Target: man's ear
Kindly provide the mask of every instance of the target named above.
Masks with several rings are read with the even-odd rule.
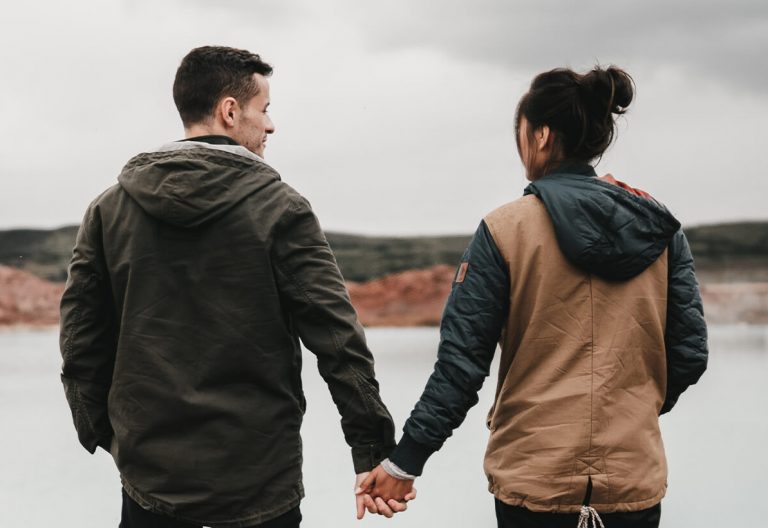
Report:
[[[218,102],[216,111],[217,117],[224,126],[226,128],[231,128],[235,126],[235,122],[239,111],[239,106],[236,99],[233,97],[225,97]]]

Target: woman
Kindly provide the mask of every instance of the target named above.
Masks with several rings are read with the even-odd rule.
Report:
[[[403,499],[428,458],[462,422],[488,372],[498,342],[501,352],[495,402],[488,415],[489,438],[484,467],[495,501],[498,527],[583,526],[602,520],[608,527],[659,526],[660,502],[666,491],[667,468],[658,422],[659,415],[670,410],[684,390],[699,379],[707,363],[706,327],[690,249],[678,221],[655,198],[607,176],[598,179],[592,165],[614,140],[615,116],[623,114],[635,95],[632,79],[622,69],[597,67],[585,74],[561,68],[538,75],[519,103],[516,120],[518,150],[530,181],[523,197],[490,213],[482,222],[461,261],[443,317],[437,364],[405,427],[403,437],[388,459],[373,471],[360,488],[384,500]]]

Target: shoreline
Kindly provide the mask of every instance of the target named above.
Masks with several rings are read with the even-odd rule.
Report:
[[[439,326],[446,299],[450,292],[456,268],[446,265],[436,265],[430,267],[399,272],[365,282],[347,281],[347,289],[360,321],[366,328],[414,328]],[[17,331],[47,331],[58,327],[59,306],[65,283],[47,281],[28,272],[0,265],[0,332]],[[706,322],[711,325],[739,324],[756,326],[768,325],[768,281],[731,281],[715,282],[705,280],[700,284]]]

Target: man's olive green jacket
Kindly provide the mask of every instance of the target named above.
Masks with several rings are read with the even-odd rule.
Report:
[[[180,141],[130,159],[119,176],[119,182],[96,199],[88,209],[78,235],[61,309],[62,378],[80,441],[91,453],[100,445],[112,453],[127,493],[145,508],[199,524],[232,527],[257,525],[296,507],[303,496],[300,428],[305,407],[301,381],[301,340],[317,357],[319,370],[329,387],[358,473],[372,469],[394,445],[394,429],[390,415],[380,398],[372,358],[332,253],[309,203],[258,157],[239,146]]]

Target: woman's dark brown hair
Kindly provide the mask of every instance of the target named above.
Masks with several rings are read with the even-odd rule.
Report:
[[[528,141],[533,144],[533,131],[547,125],[553,136],[553,149],[544,171],[557,164],[571,162],[589,162],[602,156],[614,138],[616,125],[613,117],[624,113],[634,97],[634,83],[630,75],[614,65],[604,69],[598,66],[587,73],[579,74],[570,69],[560,68],[539,74],[533,80],[528,91],[519,102],[515,119],[518,145],[520,151],[519,131],[521,118],[525,117],[528,122]]]

